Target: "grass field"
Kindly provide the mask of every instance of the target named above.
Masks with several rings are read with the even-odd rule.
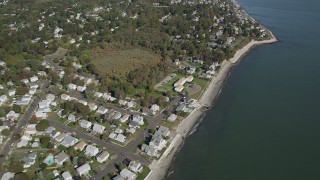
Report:
[[[132,49],[129,48],[127,49],[118,50],[118,48],[114,48],[110,46],[106,46],[108,47],[102,48],[98,47],[91,50],[84,51],[84,55],[91,59],[98,69],[99,73],[111,75],[115,74],[120,75],[125,75],[131,71],[136,69],[144,65],[148,65],[150,67],[157,65],[161,59],[160,55],[158,55],[152,52],[136,48]]]
[[[201,87],[201,91],[200,91],[196,93],[191,95],[192,98],[196,99],[200,98],[200,96],[205,89],[208,82],[208,80],[203,79],[195,77],[193,81],[193,83],[194,83]]]

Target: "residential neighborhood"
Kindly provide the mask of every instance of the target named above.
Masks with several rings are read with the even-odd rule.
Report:
[[[233,55],[236,49],[241,47],[254,38],[267,38],[267,32],[240,8],[237,4],[220,0],[185,1],[177,0],[153,2],[133,2],[129,0],[108,3],[104,1],[71,3],[63,1],[61,5],[57,1],[47,2],[34,2],[40,4],[19,6],[10,0],[0,2],[0,8],[6,13],[0,15],[8,17],[8,21],[3,23],[3,38],[22,37],[11,43],[5,42],[1,45],[0,62],[0,161],[3,167],[0,171],[1,179],[107,179],[146,179],[152,170],[150,165],[158,161],[170,151],[170,146],[178,134],[177,129],[180,124],[201,105],[199,100],[222,66],[223,61]],[[34,17],[30,24],[26,20],[19,20],[16,16],[27,17],[30,11]],[[17,9],[8,14],[6,7]],[[149,19],[143,15],[156,13]],[[211,10],[218,12],[213,17]],[[25,32],[36,32],[31,35]]]

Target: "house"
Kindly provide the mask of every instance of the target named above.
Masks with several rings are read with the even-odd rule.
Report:
[[[129,164],[128,168],[132,171],[136,173],[141,173],[143,170],[143,166],[141,165],[142,164],[136,161],[131,161]]]
[[[107,109],[102,106],[101,106],[97,109],[97,113],[102,114],[102,115],[107,113],[108,111],[108,109]]]
[[[1,178],[1,180],[9,180],[14,178],[14,174],[16,173],[6,172],[6,174],[5,172]]]
[[[182,92],[182,91],[184,88],[184,86],[180,85],[178,86],[176,86],[174,90],[177,92]]]
[[[71,113],[68,117],[68,120],[72,122],[75,122],[76,120],[76,116],[72,114]]]
[[[37,76],[33,76],[31,77],[30,78],[30,82],[34,82],[38,81],[38,77]]]
[[[28,92],[28,93],[32,95],[36,93],[37,89],[38,88],[30,88]]]
[[[68,85],[68,89],[71,90],[76,90],[77,89],[77,85],[71,83],[69,84]]]
[[[121,123],[123,123],[127,121],[129,119],[130,115],[126,114],[124,115],[119,119]]]
[[[108,159],[110,155],[107,151],[103,151],[100,155],[97,156],[97,160],[99,163],[103,163],[104,162]]]
[[[99,134],[103,134],[105,129],[105,127],[97,123],[95,123],[93,127],[93,131]]]
[[[194,67],[190,67],[185,71],[189,74],[194,74],[196,70],[196,68]]]
[[[27,146],[29,142],[29,140],[23,139],[22,138],[19,142],[18,144],[17,142],[17,146],[18,148]]]
[[[60,142],[69,134],[66,133],[63,133],[59,134],[55,139],[54,137],[55,141]]]
[[[173,122],[177,119],[177,115],[175,114],[171,114],[167,119],[167,121],[172,122]]]
[[[88,102],[87,102],[83,100],[79,100],[78,102],[86,106],[88,105]]]
[[[90,165],[87,163],[85,164],[84,164],[76,169],[76,170],[80,177],[81,176],[85,174],[88,174],[91,169]]]
[[[131,127],[129,128],[127,128],[126,131],[128,133],[134,134],[136,130],[135,128]]]
[[[48,115],[46,115],[48,114],[42,111],[36,111],[35,114],[36,118],[43,119],[47,118]]]
[[[163,136],[164,137],[168,137],[170,135],[170,131],[168,127],[162,126],[160,126],[156,132],[155,134],[158,135],[156,134]]]
[[[119,120],[121,118],[122,114],[121,112],[116,112],[112,117],[113,120]]]
[[[161,135],[155,135],[157,136],[153,136],[151,142],[150,141],[149,146],[155,147],[156,149],[160,151],[161,150],[164,148],[167,142],[166,139],[165,141]]]
[[[191,82],[192,82],[194,78],[192,77],[194,76],[188,76],[186,79],[186,81],[190,83]]]
[[[37,156],[37,154],[33,153],[29,154],[26,158],[25,156],[21,161],[24,163],[23,166],[24,168],[28,168],[34,164],[35,162],[35,160]]]
[[[78,139],[73,137],[69,135],[70,136],[66,136],[63,140],[61,144],[62,145],[66,147],[69,147],[75,145],[79,140]]]
[[[69,171],[64,171],[66,172],[62,173],[62,176],[64,180],[72,180],[73,179],[72,176]]]
[[[8,99],[6,95],[2,95],[1,97],[0,95],[0,104],[1,104],[7,101],[7,99]]]
[[[6,117],[7,119],[12,121],[17,120],[20,115],[19,113],[15,113],[14,111],[10,111],[7,115],[6,113]]]
[[[36,134],[37,132],[36,128],[36,124],[31,124],[27,125],[27,126],[25,130],[25,133],[32,134]]]
[[[15,95],[16,93],[16,89],[12,89],[8,90],[8,96],[10,96],[10,97]]]
[[[46,99],[47,100],[50,102],[51,102],[55,99],[55,95],[53,94],[47,94]]]
[[[41,100],[43,101],[39,102],[38,107],[41,108],[45,108],[49,107],[50,103],[50,101],[46,100]]]
[[[50,132],[50,136],[51,138],[55,138],[62,133],[58,132],[60,131],[54,130]]]
[[[144,125],[143,117],[139,115],[135,114],[134,116],[133,114],[132,121],[138,123],[140,125]]]
[[[55,170],[53,171],[54,177],[60,176],[58,175],[60,174],[59,171]]]
[[[179,105],[176,109],[176,111],[184,111],[186,108],[186,104],[184,103],[183,103],[179,104]]]
[[[70,98],[70,96],[66,94],[62,94],[61,97],[62,100],[64,100],[68,101]]]
[[[122,134],[118,134],[115,139],[117,141],[123,143],[126,141],[126,136],[125,136]]]
[[[104,95],[102,94],[104,93],[96,92],[94,94],[95,97],[100,98]]]
[[[187,82],[186,78],[183,77],[181,78],[176,82],[175,81],[174,87],[181,86],[182,86]]]
[[[81,127],[86,129],[91,128],[92,124],[90,121],[85,120],[81,120],[80,123],[80,125]]]
[[[154,111],[153,112],[153,115],[157,113],[160,109],[160,108],[157,104],[153,104],[153,106],[152,104],[150,110]]]
[[[98,106],[97,105],[93,103],[89,103],[88,105],[90,110],[93,111],[97,110]]]
[[[61,152],[55,156],[55,163],[56,163],[60,166],[62,166],[65,161],[69,160],[69,156],[64,152]]]
[[[119,100],[119,104],[122,106],[125,106],[128,102],[124,100]]]
[[[143,144],[141,148],[141,150],[147,154],[148,156],[155,157],[159,158],[160,156],[160,154],[159,154],[157,149],[155,147],[146,145],[147,144]]]
[[[23,79],[20,81],[26,84],[30,83],[29,82],[29,80],[27,79]]]
[[[120,173],[120,177],[121,175],[124,179],[129,180],[135,180],[137,176],[137,175],[126,168],[124,168]]]
[[[146,115],[151,116],[153,115],[153,111],[151,109],[144,107],[142,109],[142,113]]]
[[[113,133],[110,133],[108,137],[111,139],[115,140],[117,135],[118,134],[111,132]]]
[[[79,86],[76,88],[78,90],[76,91],[83,92],[86,90],[86,86]]]
[[[128,108],[132,108],[136,107],[137,103],[133,101],[131,101],[127,103]]]
[[[85,153],[86,156],[91,156],[89,157],[96,156],[98,154],[99,150],[96,146],[90,145],[89,144],[86,148]]]
[[[74,151],[75,150],[83,151],[83,150],[86,146],[87,145],[86,142],[81,140],[81,141],[77,143],[74,147]]]

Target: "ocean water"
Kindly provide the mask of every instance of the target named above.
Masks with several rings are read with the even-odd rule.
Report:
[[[170,167],[171,175],[165,179],[180,180],[206,179],[219,180],[320,180],[320,63],[320,0],[238,0],[239,4],[250,14],[264,25],[273,31],[280,41],[276,44],[260,46],[254,49],[243,58],[238,66],[234,68],[213,108],[207,114],[195,133],[190,136]]]

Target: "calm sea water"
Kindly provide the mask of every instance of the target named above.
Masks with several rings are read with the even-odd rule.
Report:
[[[172,174],[166,179],[179,180],[197,179],[202,180],[210,179],[217,180],[320,180],[320,174],[320,54],[320,0],[239,0],[240,4],[253,16],[263,24],[268,27],[276,34],[280,41],[276,44],[263,46],[256,48],[244,57],[239,65],[234,69],[225,86],[214,108],[210,110],[199,127],[196,133],[190,136],[171,167]]]

